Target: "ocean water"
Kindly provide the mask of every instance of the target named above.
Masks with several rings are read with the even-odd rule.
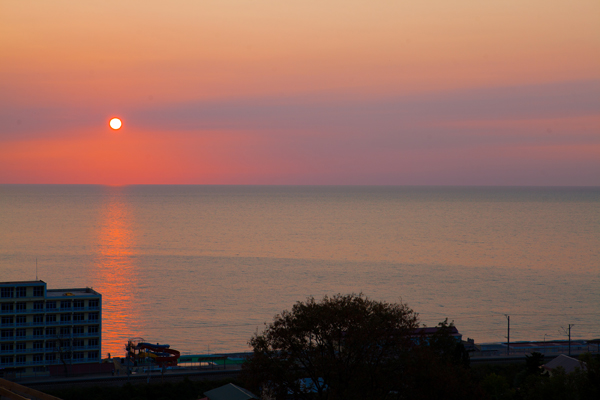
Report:
[[[158,186],[0,185],[0,281],[35,279],[37,258],[39,278],[51,288],[92,287],[103,294],[103,353],[120,354],[128,337],[142,337],[151,342],[167,343],[179,351],[196,353],[246,351],[248,339],[276,314],[307,298],[340,293],[363,293],[373,299],[406,303],[418,313],[422,322],[430,326],[446,318],[453,320],[461,333],[480,342],[505,340],[507,322],[504,314],[511,315],[511,340],[566,339],[565,327],[573,323],[572,338],[600,338],[600,188],[361,187],[209,186]]]

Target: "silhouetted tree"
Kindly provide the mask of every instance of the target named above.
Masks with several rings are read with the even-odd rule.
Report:
[[[407,367],[408,354],[415,345],[412,335],[418,326],[417,316],[407,305],[373,301],[363,295],[337,295],[318,301],[311,297],[305,302],[297,302],[290,311],[284,311],[275,317],[262,334],[257,334],[248,342],[253,348],[253,358],[243,366],[248,389],[265,392],[278,399],[384,399],[389,397],[391,391],[397,388],[397,377],[402,375]]]
[[[439,323],[435,332],[429,336],[420,336],[420,343],[433,352],[441,361],[458,366],[462,366],[468,368],[470,364],[470,357],[462,342],[456,339],[452,334],[454,326],[453,322],[448,323],[448,318],[444,321]]]
[[[534,352],[529,355],[526,355],[526,369],[529,374],[539,375],[542,371],[540,367],[544,362],[544,355],[539,352]]]
[[[411,350],[405,373],[397,378],[397,399],[409,399],[413,400],[426,399],[479,399],[484,397],[484,393],[473,379],[469,368],[470,360],[469,355],[463,344],[452,335],[453,324],[445,320],[437,325],[437,330],[431,335],[419,335],[418,346],[414,346]]]

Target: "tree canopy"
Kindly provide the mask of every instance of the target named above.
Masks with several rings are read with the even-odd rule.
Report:
[[[291,309],[275,316],[273,322],[267,325],[265,331],[252,337],[249,343],[253,349],[253,358],[243,366],[247,385],[256,391],[260,388],[274,398],[311,399],[383,399],[395,394],[394,398],[405,398],[398,393],[408,393],[407,386],[413,381],[402,378],[410,371],[414,376],[415,362],[415,349],[423,345],[422,341],[414,336],[418,325],[418,315],[405,304],[374,301],[361,294],[337,295],[317,301],[311,296],[304,302],[297,302]],[[455,349],[441,348],[446,339],[436,336],[435,345],[427,354],[451,354]]]

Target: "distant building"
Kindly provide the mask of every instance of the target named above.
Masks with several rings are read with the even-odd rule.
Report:
[[[24,376],[37,375],[49,375],[52,369],[56,371],[65,369],[76,370],[90,363],[96,364],[100,363],[101,345],[101,319],[102,295],[90,288],[56,289],[48,289],[44,281],[22,281],[20,282],[0,282],[0,376],[6,377],[17,374]]]
[[[488,343],[484,343],[477,345],[480,350],[478,356],[488,356],[505,355],[509,352],[509,355],[527,355],[536,352],[544,354],[557,354],[569,352],[569,347],[573,353],[578,354],[585,352],[590,352],[597,351],[598,347],[593,345],[593,341],[577,340],[572,340],[570,346],[568,340],[553,340],[551,341],[522,341],[507,343],[508,342]]]
[[[412,331],[411,335],[414,337],[423,337],[428,338],[433,336],[439,332],[441,328],[439,327],[425,327],[423,328],[417,328]],[[462,336],[454,325],[448,325],[447,330],[448,334],[454,338],[457,342],[461,342]]]

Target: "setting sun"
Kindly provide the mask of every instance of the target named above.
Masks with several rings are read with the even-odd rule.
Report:
[[[110,127],[114,130],[117,130],[121,128],[122,124],[121,120],[118,118],[112,118],[109,123]]]

